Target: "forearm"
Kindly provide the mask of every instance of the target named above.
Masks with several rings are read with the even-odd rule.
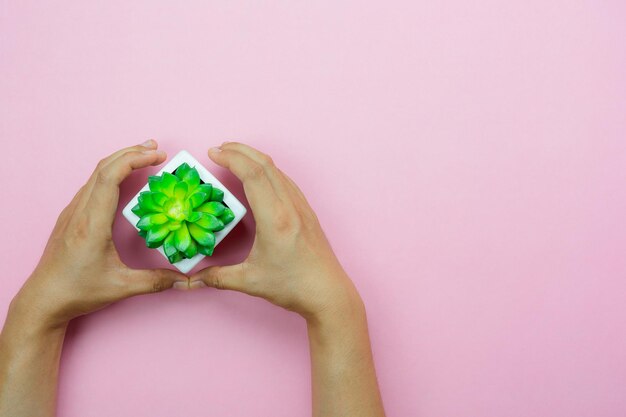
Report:
[[[51,417],[55,415],[56,397],[59,363],[65,332],[66,326],[51,328],[42,326],[22,312],[12,306],[10,310],[0,337],[0,417]]]
[[[313,417],[355,416],[364,417],[381,417],[385,415],[377,383],[367,326],[365,309],[360,298],[357,296],[340,310],[307,321],[312,367]]]

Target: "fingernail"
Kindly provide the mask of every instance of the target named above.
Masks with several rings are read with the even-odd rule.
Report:
[[[157,155],[161,157],[166,156],[166,152],[161,150],[157,150],[156,153]]]
[[[192,289],[197,289],[207,287],[205,283],[202,281],[194,281],[189,284],[189,288]]]
[[[172,288],[176,290],[187,290],[189,289],[189,285],[187,281],[178,281],[173,284]]]
[[[141,144],[140,146],[147,147],[152,147],[154,145],[154,141],[151,139],[149,139]]]
[[[209,152],[218,153],[222,151],[219,147],[213,147],[209,149]]]

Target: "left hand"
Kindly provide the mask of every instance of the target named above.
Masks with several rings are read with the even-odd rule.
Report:
[[[120,259],[112,239],[112,227],[118,203],[120,183],[134,170],[163,163],[167,155],[162,151],[157,151],[157,143],[152,140],[140,145],[120,150],[100,161],[90,178],[60,215],[38,265],[10,305],[10,313],[18,314],[22,319],[33,320],[40,326],[52,328],[65,326],[71,319],[97,310],[119,300],[136,295],[157,292],[170,288],[178,281],[183,288],[188,288],[188,278],[184,275],[169,269],[139,270],[129,268]]]

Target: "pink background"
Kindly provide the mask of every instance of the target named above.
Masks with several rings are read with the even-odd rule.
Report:
[[[0,84],[2,265],[0,306],[2,312],[36,263],[57,215],[90,173],[98,159],[118,148],[155,137],[170,154],[184,148],[200,159],[243,200],[243,191],[235,178],[206,159],[206,149],[230,138],[244,141],[269,153],[302,187],[316,209],[332,243],[366,301],[380,383],[389,416],[626,416],[626,7],[623,1],[524,0],[519,2],[446,0],[429,2],[315,1],[60,2],[4,1],[0,4]],[[305,416],[310,408],[309,364],[304,321],[263,301],[235,293],[206,290],[193,293],[168,292],[125,301],[72,323],[62,361],[59,408],[61,416]],[[131,227],[120,217],[114,233],[124,260],[135,267],[165,265],[160,254],[145,249]],[[250,215],[203,265],[241,261],[251,244],[254,224]],[[149,171],[135,173],[123,186],[121,206],[141,187]]]

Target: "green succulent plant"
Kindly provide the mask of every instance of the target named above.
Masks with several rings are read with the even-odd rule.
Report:
[[[224,192],[208,183],[203,183],[196,168],[184,163],[177,168],[173,174],[168,172],[158,176],[149,176],[149,191],[140,192],[138,203],[131,210],[140,218],[136,225],[149,248],[157,248],[162,246],[170,263],[175,263],[186,258],[191,258],[198,253],[211,256],[215,246],[215,232],[221,230],[234,219],[234,212],[223,203]]]

